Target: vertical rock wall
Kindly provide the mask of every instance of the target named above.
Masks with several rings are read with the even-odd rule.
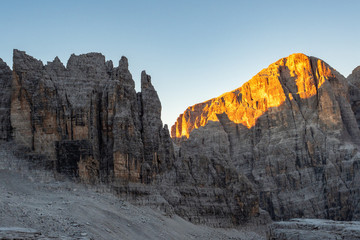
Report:
[[[11,85],[12,73],[11,69],[7,66],[5,62],[0,58],[0,87],[1,85],[0,92],[0,139],[3,140],[9,140],[11,136],[10,114],[11,96]]]
[[[118,67],[114,68],[111,61],[106,62],[104,56],[98,53],[91,53],[77,56],[72,54],[65,68],[58,58],[44,66],[41,61],[35,59],[18,50],[14,50],[14,75],[12,81],[13,91],[11,105],[11,124],[15,141],[25,146],[34,152],[46,156],[49,161],[58,171],[73,176],[78,176],[85,181],[94,182],[101,180],[105,181],[119,179],[126,181],[150,183],[156,174],[161,172],[164,164],[173,162],[173,155],[167,153],[162,146],[173,147],[169,143],[170,139],[162,125],[161,118],[161,105],[156,92],[150,81],[142,81],[142,92],[137,95],[134,82],[128,68],[127,58],[122,57]],[[142,78],[151,78],[144,73]]]
[[[176,213],[193,222],[212,225],[212,226],[225,227],[242,224],[253,217],[259,216],[259,200],[258,195],[254,186],[244,175],[237,172],[230,158],[230,143],[227,135],[222,126],[215,122],[209,122],[205,127],[195,130],[189,139],[181,144],[181,148],[178,149],[174,169],[163,176],[161,185],[164,198],[173,206]]]
[[[360,128],[360,66],[359,66],[353,70],[353,71],[347,78],[349,85],[349,93],[350,97],[351,105],[353,112],[354,112],[358,127]]]

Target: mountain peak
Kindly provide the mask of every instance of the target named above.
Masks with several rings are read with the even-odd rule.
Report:
[[[179,116],[176,122],[172,127],[171,132],[173,138],[188,138],[192,130],[206,125],[208,121],[220,121],[216,115],[226,113],[232,122],[243,125],[249,128],[253,127],[258,118],[271,108],[281,106],[287,100],[309,98],[317,94],[318,89],[329,79],[338,77],[338,73],[323,61],[317,58],[307,56],[301,53],[296,53],[277,61],[261,71],[251,79],[240,87],[230,92],[225,93],[220,96],[192,106],[185,110],[185,112]]]

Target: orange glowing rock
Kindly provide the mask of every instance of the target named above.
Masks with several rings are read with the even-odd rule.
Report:
[[[184,113],[180,115],[171,129],[171,134],[173,138],[188,138],[191,131],[196,128],[206,125],[208,121],[219,121],[217,115],[218,114],[226,113],[230,120],[235,123],[244,125],[249,128],[253,127],[257,119],[266,111],[270,108],[279,106],[284,103],[287,97],[291,100],[295,97],[303,99],[316,95],[320,86],[328,79],[334,76],[329,66],[321,60],[298,53],[279,60],[260,72],[242,86],[230,92],[225,93],[220,96],[187,108]],[[287,88],[297,89],[296,97],[290,92]]]

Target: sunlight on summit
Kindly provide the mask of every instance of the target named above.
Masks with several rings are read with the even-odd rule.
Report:
[[[188,138],[192,130],[206,125],[208,121],[219,121],[217,114],[226,113],[230,121],[237,124],[241,124],[249,128],[253,127],[260,116],[270,108],[278,107],[288,100],[291,101],[295,98],[305,99],[316,95],[319,89],[325,81],[334,76],[328,65],[319,59],[311,58],[301,53],[297,53],[281,59],[261,71],[249,81],[239,88],[215,98],[209,100],[189,107],[185,112],[178,117],[177,121],[172,127],[171,133],[173,138],[180,138],[184,137]]]

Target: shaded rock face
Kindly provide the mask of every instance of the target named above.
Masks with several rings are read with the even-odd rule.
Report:
[[[161,105],[156,92],[151,84],[150,77],[143,72],[142,77],[149,80],[142,83],[142,93],[136,94],[134,87],[134,82],[128,68],[127,58],[122,57],[118,67],[114,68],[111,61],[106,62],[104,56],[98,53],[91,53],[77,56],[72,54],[65,68],[58,58],[44,66],[41,61],[35,59],[21,51],[14,50],[14,61],[12,85],[13,92],[11,99],[11,125],[13,129],[12,133],[15,141],[27,147],[33,152],[43,155],[48,159],[48,164],[62,173],[79,177],[83,180],[89,182],[116,180],[150,183],[156,174],[164,170],[164,166],[173,162],[173,156],[171,150],[165,151],[165,146],[169,147],[170,138],[163,126],[160,118],[161,112]]]
[[[305,217],[328,218],[339,220],[350,220],[359,219],[359,207],[357,203],[360,196],[359,187],[360,176],[359,172],[360,156],[358,152],[359,136],[359,129],[351,107],[348,83],[345,78],[321,60],[301,54],[295,54],[278,61],[263,70],[240,88],[189,108],[179,117],[172,129],[172,137],[178,139],[187,139],[180,143],[180,152],[189,148],[188,142],[196,142],[213,146],[218,144],[218,140],[206,141],[212,129],[208,127],[210,121],[223,131],[229,143],[220,145],[224,146],[223,152],[228,152],[227,162],[233,165],[237,172],[244,175],[253,185],[259,195],[259,206],[268,211],[273,219],[287,219],[293,217]],[[212,158],[220,162],[226,158],[218,155],[219,149],[212,152]],[[194,147],[190,153],[193,158],[203,151]]]
[[[349,91],[351,106],[353,111],[355,115],[356,120],[359,127],[360,127],[360,66],[359,66],[353,70],[352,74],[349,75],[347,79],[349,84]]]
[[[10,112],[11,98],[11,86],[12,72],[11,70],[1,58],[0,59],[0,87],[1,85],[0,92],[0,139],[3,140],[9,140],[11,136]]]
[[[236,171],[231,161],[229,149],[229,141],[226,133],[222,127],[210,121],[205,128],[199,129],[193,133],[195,136],[186,141],[176,153],[178,156],[174,164],[174,169],[163,176],[162,181],[159,185],[161,186],[162,195],[174,208],[174,212],[193,222],[207,224],[219,227],[226,227],[243,223],[251,218],[259,215],[259,200],[255,189],[248,179]]]

